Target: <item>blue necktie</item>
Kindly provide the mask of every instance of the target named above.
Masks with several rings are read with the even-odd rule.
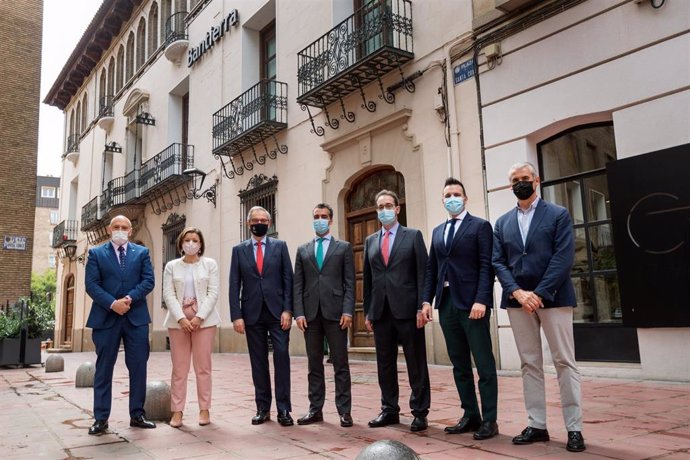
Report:
[[[318,265],[319,270],[321,270],[323,265],[324,259],[323,246],[323,242],[324,238],[319,238],[318,241],[316,253],[317,267]]]
[[[453,218],[448,221],[449,225],[446,242],[446,247],[447,251],[450,251],[452,244],[454,236],[455,230],[455,224],[458,219],[454,218]]]
[[[119,246],[121,247],[118,247],[119,257],[119,263],[121,270],[124,270],[125,266],[125,250],[123,246]]]

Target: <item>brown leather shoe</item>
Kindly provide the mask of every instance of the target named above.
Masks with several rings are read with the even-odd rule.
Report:
[[[181,411],[177,411],[173,412],[172,417],[169,423],[170,426],[174,428],[178,428],[182,426],[182,422],[183,414]]]
[[[209,410],[200,410],[199,415],[199,420],[198,422],[200,426],[205,426],[210,424],[210,415]]]

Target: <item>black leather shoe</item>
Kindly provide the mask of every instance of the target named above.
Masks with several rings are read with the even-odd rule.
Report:
[[[307,425],[323,421],[323,416],[322,411],[310,411],[304,416],[297,420],[298,425]]]
[[[146,419],[145,416],[141,415],[130,419],[130,426],[139,428],[150,429],[156,428],[156,427],[155,423]]]
[[[546,442],[550,440],[549,434],[546,429],[539,429],[528,426],[523,430],[521,434],[513,438],[512,441],[513,444],[521,445],[530,444],[536,442]]]
[[[497,422],[482,421],[480,428],[473,434],[473,439],[478,440],[484,440],[489,439],[499,434]]]
[[[399,418],[399,414],[389,413],[382,412],[374,419],[368,422],[368,426],[374,428],[379,427],[383,427],[389,425],[395,424],[399,424],[400,422]]]
[[[279,411],[278,414],[277,419],[280,425],[283,426],[290,426],[294,425],[294,421],[289,412],[289,411],[284,410],[286,411]]]
[[[410,430],[413,432],[417,432],[426,430],[428,427],[428,422],[426,417],[419,417],[415,416],[413,422],[411,423]]]
[[[251,421],[252,425],[257,425],[262,424],[266,421],[270,420],[270,411],[258,410],[255,416],[253,417]]]
[[[108,427],[108,421],[106,420],[96,420],[93,424],[89,429],[88,434],[91,435],[95,435],[99,436],[106,433],[106,431]]]
[[[353,420],[350,413],[342,413],[344,414],[340,414],[340,423],[341,427],[352,427],[353,425]]]
[[[446,433],[453,434],[459,434],[477,431],[480,427],[482,423],[481,419],[475,418],[466,417],[462,417],[455,426],[451,426],[445,427],[444,430]]]
[[[571,452],[583,452],[586,448],[585,444],[584,439],[580,431],[568,431],[568,440],[567,444],[566,449]]]

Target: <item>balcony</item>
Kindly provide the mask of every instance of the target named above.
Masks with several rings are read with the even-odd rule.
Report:
[[[75,165],[79,157],[79,152],[80,134],[76,133],[73,133],[68,136],[67,141],[67,146],[65,154],[63,158],[65,158],[70,161]]]
[[[82,207],[81,218],[81,231],[90,231],[93,227],[99,223],[101,215],[99,207],[99,198],[100,197],[96,196],[85,205]]]
[[[165,49],[164,53],[166,58],[172,62],[178,62],[189,46],[189,45],[186,23],[187,11],[181,11],[172,15],[167,19],[165,29]]]
[[[380,92],[379,98],[389,103],[394,103],[394,95],[383,88],[382,77],[397,68],[402,75],[402,66],[413,58],[413,31],[411,0],[375,0],[366,3],[363,7],[298,53],[298,101],[309,114],[314,132],[323,136],[323,127],[315,127],[308,106],[324,109],[328,125],[334,129],[339,127],[338,118],[328,113],[327,106],[339,100],[342,112],[341,118],[351,122],[355,120],[354,113],[346,111],[343,98],[356,91],[360,92],[363,102],[362,107],[371,112],[376,111],[376,102],[367,99],[363,87],[377,80]],[[411,82],[404,85],[409,89]]]
[[[188,181],[189,177],[183,175],[183,170],[194,168],[194,146],[177,143],[173,143],[164,150],[143,164],[140,170],[140,175],[139,184],[141,197],[147,201],[159,194],[171,191]]]
[[[76,242],[78,229],[78,221],[74,220],[64,220],[54,227],[52,245],[53,248],[59,248],[67,244],[74,243]]]
[[[99,103],[99,108],[98,119],[97,123],[100,128],[104,130],[108,131],[112,125],[114,121],[114,96],[110,95],[106,95],[108,96],[101,97]]]
[[[288,150],[287,145],[280,145],[276,138],[276,133],[287,128],[287,83],[271,80],[262,80],[218,111],[213,116],[213,155],[230,157],[227,165],[221,158],[222,168],[227,177],[232,178],[236,175],[241,175],[246,170],[252,170],[255,162],[264,165],[267,157],[275,160],[278,152],[286,154]],[[243,155],[244,150],[252,150],[252,157]],[[257,152],[256,147],[261,144],[263,152]],[[271,147],[266,143],[267,138],[272,140]]]

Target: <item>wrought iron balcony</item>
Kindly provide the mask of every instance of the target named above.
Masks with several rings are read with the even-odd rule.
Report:
[[[107,95],[100,98],[99,103],[99,108],[98,119],[97,123],[99,127],[105,130],[109,129],[112,125],[114,121],[114,96],[110,95]]]
[[[255,162],[261,164],[266,163],[266,157],[275,159],[278,152],[285,154],[288,150],[287,145],[280,145],[274,135],[287,127],[287,83],[271,80],[262,80],[218,111],[213,116],[213,154],[217,159],[220,155],[229,157],[230,170],[226,170],[226,165],[221,159],[221,164],[226,175],[231,179],[236,174],[241,175],[246,170],[252,170]],[[243,152],[248,149],[252,150],[253,158],[244,156]],[[262,143],[263,153],[258,153],[254,147]],[[267,146],[266,140],[272,138],[275,148]],[[232,156],[238,156],[240,161],[235,161]]]
[[[102,215],[99,209],[99,196],[96,196],[85,205],[82,207],[81,218],[81,231],[87,231],[91,229],[98,224]]]
[[[343,118],[350,122],[355,120],[354,113],[346,111],[342,98],[355,91],[359,91],[363,101],[362,107],[371,112],[376,111],[376,102],[366,99],[364,86],[377,80],[380,92],[379,97],[389,103],[394,103],[394,95],[383,88],[381,77],[397,68],[403,77],[401,66],[414,58],[411,0],[372,0],[346,19],[298,53],[298,101],[306,111],[311,106],[324,109],[328,125],[335,130],[339,127],[339,120],[328,113],[327,106],[339,100]],[[312,119],[313,132],[323,136],[323,127],[315,127]]]
[[[172,15],[167,19],[165,29],[165,56],[170,62],[178,61],[187,49],[189,45],[186,22],[187,12],[185,11],[180,11]]]
[[[66,244],[76,242],[78,227],[78,221],[74,220],[64,220],[54,227],[53,232],[53,237],[52,248],[58,248]]]
[[[183,175],[183,171],[194,167],[194,146],[178,143],[173,143],[164,150],[147,161],[141,166],[140,173],[140,194],[143,199],[155,198],[156,192],[163,192],[171,190],[190,180],[187,176]]]
[[[74,152],[79,152],[80,134],[76,133],[73,133],[68,136],[66,154],[67,154]]]

